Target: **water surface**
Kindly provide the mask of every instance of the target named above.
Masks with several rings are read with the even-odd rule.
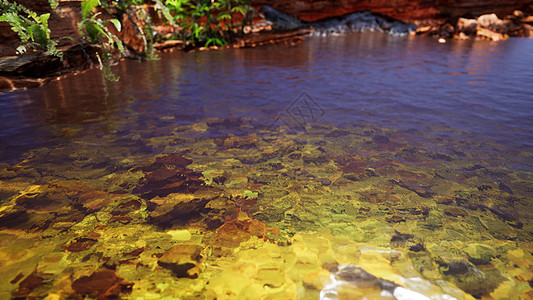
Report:
[[[10,271],[1,295],[68,295],[73,292],[60,287],[67,273],[74,293],[101,296],[105,291],[86,291],[84,284],[112,272],[125,298],[151,294],[170,297],[223,297],[344,298],[368,295],[401,299],[411,291],[438,298],[444,295],[507,298],[530,293],[532,236],[533,102],[529,78],[533,78],[533,39],[515,39],[499,42],[466,40],[440,44],[431,38],[390,36],[374,32],[340,36],[309,39],[299,45],[186,53],[163,53],[160,60],[144,62],[123,61],[113,69],[121,79],[116,83],[105,81],[99,71],[92,70],[30,90],[0,94],[1,187],[2,266]],[[31,273],[47,284],[28,287],[23,283]],[[22,245],[32,245],[22,257],[12,256]]]

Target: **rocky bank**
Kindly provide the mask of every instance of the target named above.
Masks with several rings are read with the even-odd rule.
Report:
[[[338,16],[354,12],[367,10],[394,18],[409,23],[413,23],[417,25],[435,24],[442,22],[454,21],[461,17],[478,17],[484,14],[495,13],[501,17],[512,14],[514,10],[520,10],[528,14],[533,13],[533,2],[526,0],[513,0],[509,1],[495,0],[440,0],[434,1],[412,0],[399,0],[395,1],[375,0],[321,0],[317,1],[309,0],[283,1],[275,0],[252,0],[255,6],[267,5],[303,20],[310,22],[333,16]]]

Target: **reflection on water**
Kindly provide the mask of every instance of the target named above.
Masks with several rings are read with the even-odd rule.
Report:
[[[300,298],[349,299],[366,296],[388,299],[443,299],[477,297],[510,298],[531,295],[533,260],[531,254],[533,104],[527,80],[533,75],[525,62],[533,60],[533,41],[515,38],[504,42],[461,41],[439,44],[430,39],[366,33],[336,37],[313,38],[295,47],[276,46],[254,49],[228,49],[224,51],[162,54],[162,60],[145,62],[125,61],[113,68],[120,77],[119,83],[106,82],[96,69],[52,83],[43,88],[0,94],[0,182],[0,266],[8,276],[1,280],[0,298],[88,295],[92,297],[257,298]]]
[[[532,126],[530,105],[532,99],[525,81],[530,71],[523,62],[531,60],[531,41],[518,39],[498,44],[479,41],[453,41],[451,45],[436,45],[432,40],[369,34],[313,39],[296,47],[272,47],[260,49],[235,49],[209,53],[163,54],[163,60],[144,63],[126,61],[115,68],[122,80],[117,84],[103,81],[97,71],[54,82],[42,89],[4,94],[5,115],[13,119],[27,118],[36,123],[36,116],[28,115],[35,111],[45,123],[76,123],[98,118],[98,114],[123,113],[128,103],[147,113],[143,118],[153,118],[153,112],[173,114],[185,107],[199,107],[210,117],[251,116],[259,119],[270,118],[281,111],[304,90],[323,103],[329,112],[325,119],[338,125],[344,122],[370,121],[401,128],[419,128],[421,123],[427,122],[473,132],[477,136],[513,143],[518,146],[531,146],[531,136],[523,132]],[[13,112],[13,101],[25,106],[18,113]]]

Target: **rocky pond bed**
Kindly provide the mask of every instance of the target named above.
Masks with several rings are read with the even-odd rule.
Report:
[[[468,133],[447,128],[431,128],[437,135],[359,124],[339,128],[323,125],[308,126],[301,132],[286,132],[287,128],[264,128],[245,118],[206,119],[192,125],[172,126],[166,120],[142,130],[130,131],[117,127],[108,132],[96,132],[77,139],[79,128],[64,128],[57,134],[73,137],[73,142],[54,148],[41,147],[22,154],[22,160],[0,165],[0,298],[35,299],[125,298],[132,299],[359,299],[364,295],[373,299],[527,299],[533,297],[533,241],[531,173],[509,168],[513,161],[527,161],[531,154],[518,150],[509,151],[490,141],[473,139]],[[480,148],[492,148],[493,152],[478,152]]]

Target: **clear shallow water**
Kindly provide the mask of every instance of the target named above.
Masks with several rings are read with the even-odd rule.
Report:
[[[147,293],[175,297],[214,295],[220,297],[280,297],[343,298],[362,294],[401,298],[398,287],[436,297],[448,294],[457,298],[492,294],[494,298],[508,298],[529,292],[533,260],[529,251],[532,238],[533,102],[529,78],[533,78],[533,40],[513,39],[501,42],[453,41],[439,45],[434,39],[367,33],[311,39],[291,48],[282,46],[205,52],[161,54],[161,60],[145,62],[123,61],[113,69],[121,77],[118,83],[105,82],[97,69],[51,83],[43,88],[0,94],[0,158],[2,247],[0,261],[10,275],[1,295],[69,295],[61,284],[70,286],[76,294],[104,295],[104,291],[86,291],[85,283],[104,277],[114,283],[115,275],[134,285],[129,292],[124,281],[122,293],[133,298]],[[53,288],[21,284],[30,273]],[[28,252],[21,258],[12,255],[28,245],[46,250]],[[138,267],[122,262],[121,257],[129,257]],[[70,273],[72,284],[59,280]],[[238,287],[230,283],[235,280],[249,283]],[[156,283],[173,285],[167,290]]]
[[[255,49],[235,49],[213,52],[163,54],[161,60],[139,63],[130,61],[122,62],[115,70],[122,80],[117,83],[104,82],[96,71],[54,82],[40,89],[2,94],[2,125],[0,135],[7,144],[15,147],[11,152],[3,142],[3,159],[21,154],[16,147],[26,147],[35,141],[48,142],[46,132],[48,124],[93,123],[105,126],[107,119],[119,118],[118,122],[130,122],[131,127],[148,123],[165,116],[176,117],[176,122],[189,123],[208,117],[251,117],[267,123],[280,114],[304,91],[326,111],[319,121],[338,126],[360,122],[368,122],[395,128],[420,130],[425,125],[445,126],[470,132],[476,137],[493,140],[522,149],[530,149],[533,145],[533,98],[528,80],[533,74],[528,62],[533,61],[533,41],[526,39],[513,39],[500,43],[480,41],[452,41],[447,44],[436,44],[432,39],[396,37],[382,34],[364,33],[355,35],[311,39],[295,47],[270,47]]]

